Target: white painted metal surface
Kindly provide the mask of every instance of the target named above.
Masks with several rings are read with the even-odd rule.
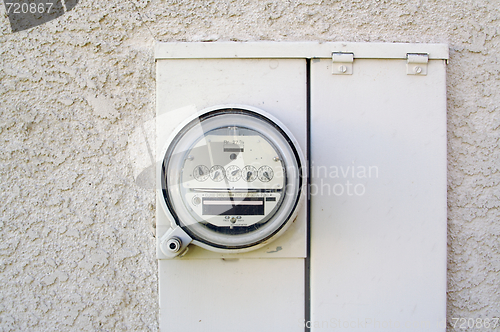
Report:
[[[331,60],[322,59],[311,62],[311,159],[311,321],[312,331],[445,331],[446,303],[446,104],[445,63],[440,60],[429,60],[427,76],[407,75],[405,60],[354,60],[354,75],[340,76],[331,74]]]
[[[280,238],[260,249],[251,252],[238,254],[215,253],[192,245],[184,257],[171,260],[159,260],[160,326],[162,331],[303,331],[303,326],[297,322],[304,319],[304,258],[306,254],[305,228],[306,224],[306,209],[303,205],[296,220]],[[306,152],[306,60],[294,59],[281,60],[273,59],[225,59],[191,60],[158,60],[157,65],[157,159],[161,162],[163,146],[174,129],[189,116],[207,107],[225,104],[242,104],[256,107],[266,111],[282,121],[297,139],[302,150]],[[171,223],[157,203],[157,236],[161,238]]]
[[[430,59],[448,59],[450,53],[446,44],[422,44],[400,43],[366,43],[332,42],[323,43],[313,42],[225,42],[207,43],[202,42],[196,43],[174,42],[172,43],[156,43],[155,55],[156,59],[189,59],[232,58],[279,58],[283,59],[290,58],[304,59],[309,58],[331,58],[333,52],[343,52],[354,53],[354,59],[406,59],[406,53],[427,53]]]
[[[215,259],[183,260],[161,260],[159,265],[160,285],[160,331],[171,332],[273,332],[280,331],[303,332],[304,302],[304,259],[245,259],[227,260]]]

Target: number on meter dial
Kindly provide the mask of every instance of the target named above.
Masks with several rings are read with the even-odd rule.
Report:
[[[273,178],[274,174],[273,169],[269,166],[265,165],[261,167],[260,167],[258,171],[258,177],[260,181],[264,182],[268,182]]]
[[[242,169],[242,178],[247,182],[252,182],[256,179],[258,175],[258,171],[257,170],[254,166],[248,165]]]
[[[223,167],[219,165],[214,165],[210,170],[210,177],[213,181],[218,182],[222,181],[225,177],[225,171]]]
[[[226,177],[230,182],[234,182],[238,181],[241,177],[241,170],[238,166],[234,165],[233,165],[226,167]]]
[[[210,172],[207,166],[203,165],[199,165],[194,168],[193,173],[194,178],[198,181],[203,181],[207,180],[210,174]]]

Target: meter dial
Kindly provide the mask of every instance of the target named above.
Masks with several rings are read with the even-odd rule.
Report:
[[[210,170],[210,177],[213,181],[218,182],[222,181],[225,177],[225,170],[222,166],[218,165],[214,165]]]
[[[230,182],[234,182],[238,181],[241,177],[241,171],[239,167],[235,165],[231,165],[226,168],[226,177]]]
[[[248,165],[242,169],[242,178],[247,182],[252,182],[255,180],[256,180],[258,173],[257,169],[254,166]]]
[[[260,167],[258,171],[258,176],[260,181],[264,182],[268,182],[271,181],[274,175],[273,169],[269,166],[265,165],[261,167]]]
[[[194,168],[193,173],[194,178],[198,181],[203,181],[207,180],[210,174],[210,172],[207,166],[203,165],[199,165]]]

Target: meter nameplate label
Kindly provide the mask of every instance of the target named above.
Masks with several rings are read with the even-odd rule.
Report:
[[[187,201],[191,203],[191,208],[193,212],[212,224],[221,227],[226,227],[249,226],[263,221],[264,216],[275,209],[276,205],[280,201],[281,193],[203,193],[191,192],[186,194]]]

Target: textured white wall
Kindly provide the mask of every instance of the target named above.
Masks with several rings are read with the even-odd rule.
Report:
[[[500,177],[499,173],[500,101],[500,5],[498,1],[403,1],[367,0],[239,1],[82,0],[73,10],[60,18],[29,30],[11,34],[3,5],[0,10],[0,187],[0,331],[21,330],[156,330],[158,325],[157,276],[154,243],[154,200],[150,163],[154,142],[144,139],[151,131],[155,112],[153,42],[157,41],[302,41],[306,40],[325,41],[445,42],[450,44],[450,62],[448,68],[449,247],[448,282],[448,319],[500,317]]]

